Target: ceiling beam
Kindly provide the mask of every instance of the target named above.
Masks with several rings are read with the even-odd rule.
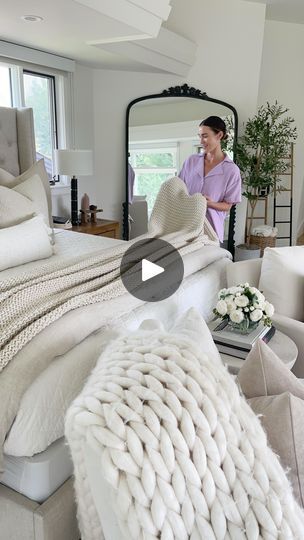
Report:
[[[197,45],[179,35],[162,27],[156,39],[149,39],[119,43],[119,42],[104,44],[92,44],[109,52],[121,55],[122,57],[126,57],[142,65],[149,66],[160,71],[175,74],[181,76],[186,76],[195,59]]]
[[[76,2],[93,10],[103,14],[103,15],[126,25],[125,32],[119,36],[115,35],[105,38],[95,39],[93,44],[134,40],[151,38],[157,36],[160,30],[162,23],[167,20],[171,10],[171,6],[169,4],[170,0],[78,0],[73,0]]]

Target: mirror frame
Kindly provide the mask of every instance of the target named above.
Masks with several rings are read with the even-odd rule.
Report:
[[[129,118],[131,108],[137,103],[151,99],[171,97],[186,97],[216,103],[230,109],[234,116],[234,128],[235,134],[233,146],[234,156],[236,155],[236,148],[238,132],[238,115],[236,109],[230,104],[221,100],[208,96],[207,93],[193,87],[189,87],[186,83],[181,86],[170,87],[157,94],[153,94],[139,97],[133,100],[128,104],[126,112],[125,133],[125,168],[126,202],[123,203],[123,239],[128,241],[129,237],[128,208],[129,208],[128,193],[128,163],[129,141]],[[234,240],[235,220],[236,210],[234,205],[230,210],[227,248],[234,258]]]

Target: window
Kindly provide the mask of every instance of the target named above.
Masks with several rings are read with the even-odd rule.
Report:
[[[54,178],[53,167],[53,150],[58,147],[58,128],[56,90],[56,84],[60,85],[60,75],[56,76],[52,74],[38,71],[30,71],[20,66],[13,64],[3,64],[0,64],[0,106],[29,107],[33,108],[36,151],[37,160],[44,159],[46,169],[50,182],[58,181],[58,177]],[[62,132],[60,142],[64,146],[65,142],[65,133]]]
[[[173,176],[177,175],[177,145],[163,148],[151,143],[148,147],[134,148],[130,152],[130,163],[135,172],[134,195],[146,196],[148,207],[148,213],[151,214],[159,189],[162,183]]]
[[[26,106],[33,108],[36,149],[36,154],[37,160],[44,157],[45,166],[50,180],[52,180],[53,172],[52,161],[53,149],[58,147],[57,140],[55,87],[55,80],[54,76],[41,74],[33,72],[23,71],[24,91],[24,101]]]

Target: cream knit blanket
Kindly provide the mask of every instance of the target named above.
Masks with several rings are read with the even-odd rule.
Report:
[[[0,284],[0,372],[17,353],[17,352],[42,330],[68,312],[80,307],[110,299],[124,294],[125,290],[120,277],[120,262],[124,253],[136,240],[84,257],[79,257],[62,263],[59,267],[51,262],[41,267],[39,271],[26,273]],[[184,183],[178,178],[173,178],[162,185],[150,221],[147,238],[156,237],[165,239],[178,249],[182,256],[208,244],[218,244],[217,237],[205,217],[206,211],[206,200],[199,194],[189,196]],[[155,261],[161,261],[161,253],[155,253]]]
[[[74,462],[75,482],[81,538],[85,540],[103,540],[103,519],[107,524],[106,540],[247,540],[304,540],[304,515],[294,498],[286,476],[276,456],[267,445],[266,436],[258,419],[240,394],[235,382],[223,366],[216,363],[210,354],[203,353],[202,333],[208,339],[203,327],[189,338],[189,322],[186,316],[170,334],[162,330],[138,332],[118,339],[103,353],[82,392],[69,409],[66,421],[66,433]],[[88,475],[87,466],[90,448],[97,457],[94,466],[94,479]],[[105,513],[99,503],[105,497],[111,509]],[[120,534],[113,534],[115,522],[119,524]]]

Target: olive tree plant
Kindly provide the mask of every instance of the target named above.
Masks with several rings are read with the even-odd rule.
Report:
[[[290,144],[297,139],[297,130],[294,125],[294,119],[286,114],[289,110],[276,102],[272,105],[268,102],[264,105],[260,106],[256,115],[246,121],[244,133],[240,138],[237,145],[236,160],[241,172],[243,184],[243,194],[248,200],[249,208],[247,234],[247,245],[249,244],[256,206],[262,190],[268,195],[276,188],[279,192],[282,188],[280,176],[288,170],[289,164],[285,157],[290,153]]]

